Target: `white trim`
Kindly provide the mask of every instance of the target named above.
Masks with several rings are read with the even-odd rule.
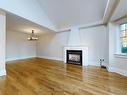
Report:
[[[75,26],[78,27],[80,29],[84,29],[93,27],[100,26],[104,25],[102,20],[92,23],[81,25],[77,26],[79,25]],[[64,32],[71,31],[71,27],[67,27],[69,28],[59,29],[55,32]]]
[[[113,55],[116,57],[114,58],[126,58],[127,60],[127,54],[125,53],[117,53]]]
[[[108,11],[110,0],[108,0],[107,3],[105,10],[103,17],[103,22],[104,22]]]
[[[93,66],[99,66],[100,68],[100,63],[95,61],[88,61],[88,65]]]
[[[63,59],[61,58],[52,57],[46,56],[37,56],[37,58],[41,58],[54,60],[63,61]]]
[[[8,58],[7,57],[6,62],[11,61],[20,60],[24,59],[33,58],[37,56],[27,56],[29,57],[25,57],[15,58]]]
[[[6,74],[6,70],[4,69],[5,70],[0,70],[0,76],[5,76]]]
[[[88,63],[90,66],[94,66],[101,67],[99,62],[93,61],[94,62],[88,61]],[[108,66],[108,63],[103,63],[102,65],[106,67],[107,68],[108,68],[107,64]]]
[[[120,1],[121,0],[108,0],[104,14],[103,18],[103,22],[104,24],[109,22],[114,12],[118,5]]]
[[[115,20],[115,23],[121,25],[119,24],[127,23],[127,15],[125,16],[124,16]]]
[[[83,53],[82,57],[83,56],[82,60],[83,58],[82,63],[83,66],[88,66],[89,65],[88,62],[88,47],[74,46],[66,46],[68,47],[64,47],[63,53],[64,51],[63,55],[64,53],[63,58],[65,64],[67,60],[66,59],[66,54],[67,52],[65,51],[70,50],[82,50],[82,55]]]
[[[108,70],[110,72],[114,72],[120,74],[124,76],[127,76],[127,71],[125,70],[120,69],[115,67],[109,67]]]

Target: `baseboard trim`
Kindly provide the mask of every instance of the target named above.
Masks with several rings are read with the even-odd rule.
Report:
[[[0,76],[5,76],[6,74],[6,70],[0,70]]]
[[[94,61],[88,61],[88,65],[93,66],[99,66],[100,68],[100,64],[98,62]]]
[[[19,60],[27,59],[32,58],[36,58],[36,56],[28,56],[30,57],[26,57],[16,58],[10,58],[6,59],[6,62]]]
[[[50,57],[44,56],[37,56],[37,58],[41,58],[53,60],[63,61],[63,59],[61,58]]]
[[[92,63],[87,64],[91,66],[96,66],[100,67],[100,65],[95,63],[91,64]]]
[[[114,72],[120,74],[124,76],[127,76],[127,71],[125,70],[120,69],[115,67],[108,67],[108,71],[110,72]]]

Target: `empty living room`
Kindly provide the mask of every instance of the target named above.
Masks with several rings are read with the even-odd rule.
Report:
[[[127,0],[0,0],[0,95],[127,95],[127,4]]]

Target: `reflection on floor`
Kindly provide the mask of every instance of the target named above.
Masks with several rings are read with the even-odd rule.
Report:
[[[82,67],[77,65],[67,64],[68,65],[61,63],[63,62],[50,60],[45,59],[33,58],[34,59],[29,59],[16,61],[8,62],[7,67],[7,76],[5,77],[0,78],[0,95],[127,95],[127,78],[123,76],[113,73],[109,73],[104,69],[102,69],[98,67],[90,67],[92,66],[86,67]]]

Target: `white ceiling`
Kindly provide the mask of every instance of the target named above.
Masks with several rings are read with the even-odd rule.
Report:
[[[40,3],[40,5],[50,19],[54,24],[56,26],[57,30],[62,30],[70,28],[70,26],[80,26],[84,27],[86,25],[90,25],[99,22],[101,22],[103,18],[107,3],[108,0],[38,0]],[[44,33],[51,32],[50,30],[42,26],[30,21],[18,16],[11,13],[7,12],[7,30],[18,31],[30,33],[33,28],[37,34],[42,34]],[[127,8],[126,3],[127,5],[127,0],[120,0],[120,1],[114,12],[112,12],[113,14],[111,18],[111,21],[116,20],[124,16],[127,16]]]
[[[127,15],[127,0],[120,0],[120,2],[115,11],[111,19],[111,20],[115,20]]]
[[[100,21],[98,22],[102,21],[102,20],[106,6],[108,0],[39,0],[42,7],[42,8],[48,16],[52,22],[53,22],[57,29],[61,29],[68,28],[71,26],[80,26],[96,22]]]
[[[18,16],[11,13],[8,13],[7,11],[6,16],[7,26],[7,30],[20,32],[31,33],[32,29],[34,29],[36,34],[41,34],[49,32],[52,32],[50,30],[39,25],[30,21]]]

